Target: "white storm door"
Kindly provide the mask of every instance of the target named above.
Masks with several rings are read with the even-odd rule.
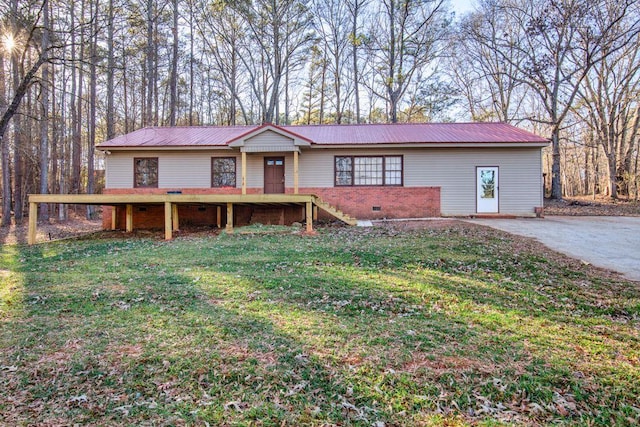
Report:
[[[476,167],[477,177],[476,181],[477,189],[477,213],[499,213],[498,195],[499,183],[498,179],[499,171],[499,167]]]

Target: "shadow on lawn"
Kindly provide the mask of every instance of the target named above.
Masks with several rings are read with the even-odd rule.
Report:
[[[0,387],[18,409],[0,403],[0,414],[10,421],[51,422],[56,420],[92,423],[179,419],[189,422],[232,423],[270,420],[278,424],[345,423],[369,425],[378,420],[400,424],[415,424],[439,413],[521,421],[580,420],[580,414],[607,419],[608,410],[618,411],[630,402],[625,391],[612,392],[603,383],[611,382],[632,389],[637,370],[629,370],[627,381],[615,365],[608,371],[594,363],[593,370],[574,375],[572,357],[582,364],[611,350],[625,350],[623,336],[614,338],[598,353],[588,348],[574,355],[571,339],[598,341],[601,330],[576,330],[564,294],[553,287],[545,294],[514,276],[508,281],[484,273],[454,272],[448,253],[425,239],[409,249],[405,260],[395,240],[376,246],[365,238],[348,245],[338,240],[279,237],[236,237],[188,242],[87,242],[21,247],[19,257],[29,261],[21,266],[26,294],[24,318],[0,332],[2,337],[19,336],[15,345],[1,351],[0,365],[17,367]],[[596,316],[598,307],[588,299],[586,316]],[[465,265],[477,265],[477,255],[463,254]],[[540,278],[552,277],[559,272],[553,267]],[[577,407],[559,407],[562,398]]]
[[[362,407],[349,397],[347,381],[326,370],[324,361],[307,348],[303,339],[281,331],[270,320],[221,297],[225,285],[238,279],[221,273],[215,287],[198,285],[191,274],[168,273],[152,260],[133,273],[125,265],[120,271],[86,272],[78,259],[90,257],[97,266],[104,261],[106,249],[64,253],[45,246],[25,248],[21,256],[33,261],[20,270],[24,276],[26,297],[22,321],[8,324],[0,336],[16,336],[21,345],[2,349],[1,366],[15,366],[1,386],[6,402],[0,405],[0,413],[5,422],[53,423],[78,422],[96,423],[181,420],[191,423],[230,423],[238,420],[297,424],[354,420],[354,424],[370,424],[378,419],[374,407]],[[63,265],[59,271],[46,266]]]

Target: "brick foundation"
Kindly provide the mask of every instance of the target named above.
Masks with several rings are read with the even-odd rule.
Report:
[[[299,194],[315,194],[328,203],[357,219],[367,219],[440,217],[440,187],[335,187],[329,188],[309,187],[299,189]],[[252,223],[275,224],[290,224],[294,222],[305,222],[305,208],[297,206],[277,207],[258,207],[234,205],[234,224],[240,226]],[[217,225],[217,205],[202,205],[178,205],[178,213],[180,225]],[[164,205],[150,205],[134,205],[133,218],[133,228],[138,229],[164,228]],[[145,188],[143,189],[105,189],[103,194],[165,194],[171,191],[180,191],[184,194],[241,194],[241,189],[234,188],[214,189],[210,188],[172,189]],[[126,213],[123,205],[117,208],[117,219],[116,228],[125,229]],[[103,228],[110,229],[112,207],[106,205],[103,209]],[[221,206],[221,224],[223,228],[226,223],[226,206]],[[262,188],[247,188],[247,194],[262,194]],[[293,194],[293,189],[287,187],[286,194]],[[321,218],[328,219],[333,217],[323,216],[321,211]]]
[[[437,217],[441,216],[440,207],[440,187],[333,187],[331,188],[299,188],[299,194],[314,194],[318,196],[324,201],[355,218],[360,219],[381,219]]]

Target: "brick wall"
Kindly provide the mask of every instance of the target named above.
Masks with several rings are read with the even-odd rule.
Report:
[[[335,187],[329,188],[309,187],[299,189],[299,194],[315,194],[338,209],[358,219],[410,218],[435,217],[440,216],[440,187]],[[215,205],[179,205],[179,219],[181,225],[215,225],[217,212]],[[133,228],[164,228],[164,205],[146,205],[133,207]],[[146,188],[142,189],[105,189],[103,194],[165,194],[169,191],[180,191],[184,194],[241,194],[241,189],[234,188],[216,189],[209,188],[185,189],[169,189]],[[284,208],[284,213],[281,208],[268,211],[264,209],[254,217],[253,222],[277,224],[283,223],[288,224],[298,221],[304,221],[304,208],[292,206]],[[245,225],[251,222],[255,207],[234,205],[234,225]],[[125,229],[125,207],[117,207],[117,228]],[[107,229],[111,227],[111,207],[105,206],[103,210],[103,228]],[[221,208],[221,223],[223,227],[226,223],[226,205]],[[247,194],[261,194],[263,189],[255,188],[247,188]],[[293,194],[293,188],[287,188],[286,193]]]
[[[440,208],[440,187],[333,187],[331,188],[300,188],[299,193],[304,194],[315,194],[328,203],[353,217],[360,219],[407,218],[438,217],[441,215]]]

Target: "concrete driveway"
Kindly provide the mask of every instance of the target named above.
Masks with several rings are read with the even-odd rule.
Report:
[[[550,248],[568,255],[572,257],[586,261],[594,265],[623,273],[627,279],[640,281],[640,217],[585,217],[549,216],[543,219],[474,219],[468,221],[506,231],[510,233],[535,238]]]

